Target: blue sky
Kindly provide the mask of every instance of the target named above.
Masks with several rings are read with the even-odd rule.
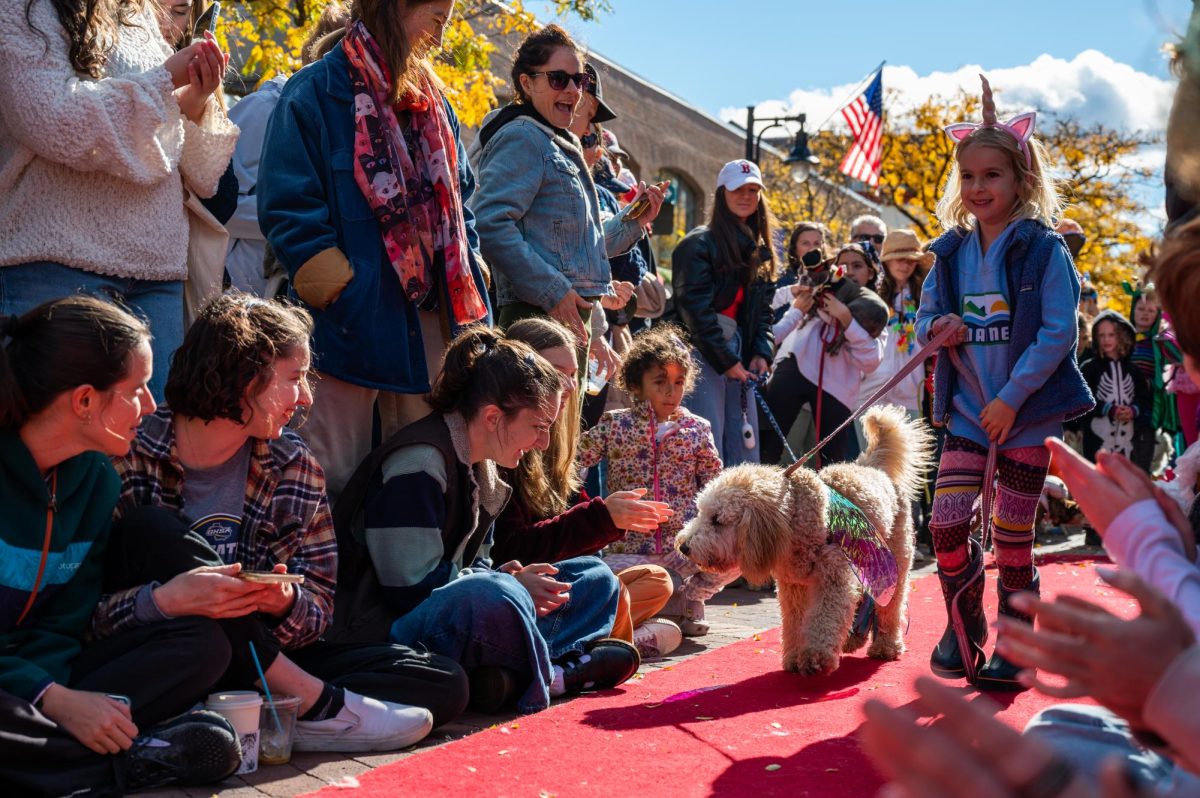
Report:
[[[853,2],[819,2],[794,0],[611,0],[613,11],[591,25],[569,18],[566,26],[588,46],[711,113],[787,96],[796,89],[809,90],[852,84],[881,61],[907,66],[920,76],[976,63],[989,70],[1029,64],[1045,53],[1067,61],[1091,48],[1142,73],[1166,79],[1167,71],[1159,49],[1164,41],[1185,29],[1192,0],[1003,0],[988,2],[933,0],[857,0]],[[551,4],[534,0],[526,6],[544,19]]]
[[[835,111],[850,98],[860,79],[884,59],[885,111],[891,115],[930,96],[979,91],[978,71],[985,70],[996,92],[1001,115],[1036,109],[1040,118],[1056,114],[1162,138],[1174,89],[1161,46],[1184,33],[1193,7],[1191,0],[902,0],[733,0],[610,0],[613,10],[591,25],[569,17],[563,24],[585,45],[713,115],[742,124],[747,104],[756,104],[759,116],[807,113],[810,132],[827,120],[829,129],[844,125]],[[1164,220],[1160,176],[1135,189],[1150,213],[1138,221],[1150,231]],[[1161,145],[1144,148],[1131,162],[1160,171],[1166,152]],[[552,2],[526,0],[526,7],[544,20],[552,19]]]

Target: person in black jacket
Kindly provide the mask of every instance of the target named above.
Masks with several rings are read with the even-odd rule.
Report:
[[[689,232],[672,254],[672,279],[676,318],[687,331],[701,368],[696,390],[687,398],[687,409],[709,421],[724,466],[758,461],[758,419],[748,382],[768,372],[773,349],[771,304],[775,266],[770,245],[773,219],[762,193],[763,184],[759,168],[748,160],[728,162],[719,173],[710,223]]]

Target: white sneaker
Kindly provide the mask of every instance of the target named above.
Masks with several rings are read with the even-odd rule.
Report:
[[[427,736],[432,729],[433,717],[427,709],[373,699],[345,690],[345,706],[335,717],[321,721],[297,721],[293,750],[356,753],[396,750],[415,744]]]
[[[679,626],[673,622],[662,618],[652,618],[636,628],[633,635],[633,642],[643,661],[660,659],[671,653],[678,648],[682,641],[682,633]]]

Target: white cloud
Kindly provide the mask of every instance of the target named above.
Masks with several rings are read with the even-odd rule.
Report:
[[[1096,50],[1085,50],[1069,61],[1043,54],[1028,65],[984,70],[980,65],[964,65],[953,71],[919,75],[909,66],[884,66],[885,111],[894,117],[932,96],[954,97],[960,89],[977,94],[980,90],[979,74],[983,71],[994,89],[1000,118],[1035,109],[1040,114],[1074,117],[1086,125],[1101,122],[1112,128],[1163,137],[1176,82],[1143,73]],[[807,113],[810,133],[832,116],[825,128],[844,132],[846,127],[837,109],[855,94],[855,83],[820,89],[796,89],[787,98],[766,100],[756,107],[757,116],[779,116]],[[1148,213],[1138,221],[1150,234],[1157,232],[1165,218],[1159,181],[1135,188]],[[1166,149],[1160,145],[1147,147],[1123,161],[1126,167],[1162,168]],[[719,113],[723,120],[745,125],[745,108],[726,108]]]
[[[1069,61],[1043,54],[1028,65],[985,70],[978,65],[965,65],[952,72],[936,72],[921,76],[908,66],[885,66],[883,79],[888,113],[902,112],[933,95],[952,96],[962,89],[977,94],[980,89],[978,74],[984,72],[996,91],[1000,117],[1029,110],[1075,117],[1087,124],[1098,122],[1121,129],[1161,134],[1165,129],[1175,82],[1143,73],[1096,50],[1085,50]],[[855,86],[848,84],[822,89],[796,89],[786,98],[767,100],[757,106],[759,116],[804,113],[808,115],[810,130],[821,123],[849,98]],[[745,109],[721,109],[720,118],[744,125]],[[836,130],[844,126],[839,115],[828,124]]]

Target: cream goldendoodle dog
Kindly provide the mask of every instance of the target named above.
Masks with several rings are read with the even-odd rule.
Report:
[[[783,621],[783,669],[808,675],[833,672],[838,666],[841,653],[855,651],[865,643],[866,634],[853,634],[852,625],[865,589],[839,542],[844,537],[827,523],[834,490],[862,512],[854,517],[869,522],[894,558],[898,577],[890,601],[880,607],[868,656],[893,661],[904,651],[903,634],[914,534],[910,505],[918,494],[931,459],[932,433],[923,421],[909,421],[903,408],[890,405],[871,408],[863,417],[868,447],[855,462],[832,464],[818,472],[800,467],[787,477],[779,466],[742,465],[726,469],[706,486],[697,499],[698,512],[676,539],[678,550],[705,570],[724,572],[737,568],[753,583],[775,578]]]

